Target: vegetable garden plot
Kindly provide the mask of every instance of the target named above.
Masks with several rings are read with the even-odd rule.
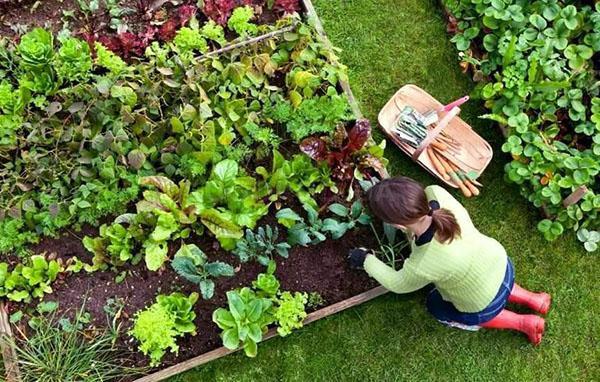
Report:
[[[106,329],[106,316],[121,326],[118,347],[134,351],[130,363],[137,366],[173,364],[226,344],[228,348],[242,347],[248,356],[256,355],[256,344],[270,324],[283,336],[301,325],[307,311],[347,299],[375,286],[365,275],[348,270],[344,256],[351,247],[378,245],[370,229],[371,220],[361,204],[362,185],[383,173],[383,147],[372,143],[368,121],[356,121],[347,98],[337,84],[346,77],[332,50],[308,25],[300,24],[293,30],[216,56],[199,56],[195,45],[153,44],[146,52],[147,61],[129,66],[97,42],[95,58],[82,48],[77,60],[65,60],[47,32],[38,29],[23,38],[18,46],[4,50],[12,66],[4,66],[3,85],[16,90],[18,75],[55,79],[51,92],[19,87],[12,95],[2,117],[8,121],[2,148],[4,171],[13,182],[6,214],[0,224],[7,234],[1,250],[16,253],[0,266],[1,293],[10,301],[11,319],[20,333],[35,334],[38,313],[54,311],[63,330]],[[74,79],[61,78],[61,68],[70,65],[81,73]],[[251,314],[251,325],[241,326],[245,314]],[[293,19],[283,19],[275,28],[291,24]],[[74,318],[79,308],[85,313]]]

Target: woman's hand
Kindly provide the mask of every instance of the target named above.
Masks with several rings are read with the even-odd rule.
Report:
[[[347,258],[351,268],[354,269],[363,269],[364,261],[368,255],[372,254],[372,252],[365,248],[355,248],[350,251]]]

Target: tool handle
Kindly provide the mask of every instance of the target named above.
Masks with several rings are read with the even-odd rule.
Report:
[[[461,105],[468,101],[470,97],[467,95],[452,102],[442,107],[441,111],[447,112],[453,108]]]
[[[418,158],[431,142],[435,140],[440,133],[445,129],[453,118],[459,114],[460,110],[458,107],[453,108],[439,121],[437,126],[432,130],[428,132],[428,136],[421,143],[416,149],[412,155],[412,159],[418,162]]]

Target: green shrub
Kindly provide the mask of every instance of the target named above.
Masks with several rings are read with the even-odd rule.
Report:
[[[600,3],[593,8],[581,2],[555,1],[489,1],[462,0],[445,2],[457,20],[457,33],[452,39],[462,53],[463,61],[472,67],[477,78],[482,80],[476,91],[492,112],[484,116],[506,126],[509,135],[501,150],[512,155],[513,159],[505,168],[508,179],[520,185],[522,194],[538,208],[543,208],[549,217],[537,226],[547,240],[554,240],[566,230],[593,229],[600,226],[600,200],[598,176],[600,172],[600,126],[597,107],[600,103],[600,89],[593,85],[597,78],[592,57],[600,50]],[[589,190],[578,203],[567,206],[563,203],[566,197],[583,186]]]

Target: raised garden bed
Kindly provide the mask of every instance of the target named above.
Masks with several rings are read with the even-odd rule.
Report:
[[[154,271],[148,269],[149,265],[148,259],[134,265],[126,261],[116,267],[116,272],[109,269],[95,269],[91,275],[83,271],[62,273],[52,285],[53,293],[45,295],[44,300],[58,302],[57,315],[71,317],[83,306],[90,315],[90,326],[102,328],[106,324],[104,307],[109,299],[119,299],[124,303],[117,320],[123,325],[118,342],[120,347],[135,352],[138,344],[125,331],[131,328],[136,313],[153,303],[158,294],[168,294],[175,291],[188,295],[199,291],[198,286],[182,279],[167,262]],[[351,229],[339,240],[328,240],[308,246],[294,246],[289,252],[289,258],[274,257],[277,267],[275,273],[283,291],[315,292],[322,298],[321,302],[306,308],[309,314],[303,322],[308,323],[386,293],[363,273],[350,270],[346,263],[346,255],[349,249],[359,246],[377,247],[378,243],[370,227],[358,225]],[[255,262],[243,263],[223,247],[228,245],[227,238],[217,238],[204,228],[205,234],[192,234],[185,239],[171,240],[168,244],[167,258],[172,259],[182,243],[195,245],[208,255],[210,261],[218,260],[233,265],[235,276],[215,278],[214,298],[200,300],[194,305],[196,336],[187,335],[178,338],[179,354],[169,353],[162,358],[160,365],[151,370],[157,373],[143,377],[138,381],[157,381],[232,352],[222,347],[220,331],[212,321],[213,310],[226,305],[226,291],[248,286],[266,269]],[[29,247],[34,254],[45,254],[47,260],[58,259],[65,265],[82,267],[81,259],[89,266],[90,254],[82,242],[83,236],[98,237],[98,229],[85,224],[80,231],[63,230],[58,238],[43,238],[40,242]],[[314,198],[323,217],[330,216],[327,207],[335,203],[350,206],[350,200],[361,200],[362,191],[352,171],[349,178],[341,177],[338,187],[339,193],[328,190],[315,194]],[[269,212],[257,222],[256,226],[278,226],[277,212],[287,207],[299,213],[304,209],[293,192],[287,191],[272,200],[268,205]],[[301,150],[316,157],[314,147],[322,144],[317,134],[302,142],[299,149],[293,140],[283,141],[278,150],[289,160]],[[14,327],[19,334],[27,331],[26,318],[34,315],[37,299],[27,302],[7,302],[7,313],[24,312],[24,317]],[[283,30],[273,30],[264,38],[258,37],[248,40],[250,44],[275,44],[277,40],[294,41],[296,23]],[[385,171],[373,155],[377,150],[369,150],[355,156],[354,160],[364,160],[369,166],[360,168],[369,176],[385,176]],[[310,1],[306,0],[303,4],[306,12],[315,24],[315,28],[322,41],[322,49],[331,49]],[[355,119],[360,118],[360,113],[347,82],[339,77],[338,90],[345,94]],[[209,56],[217,57],[220,52],[242,52],[252,46],[234,42],[216,52],[203,54],[198,60],[206,60]],[[9,347],[5,342],[5,357],[9,380],[17,377]],[[148,366],[148,358],[139,353],[133,353],[130,366]],[[279,86],[285,86],[289,79],[281,78],[276,74],[272,80]],[[255,166],[260,165],[270,168],[272,158],[255,161]],[[262,340],[270,338],[278,333],[274,327],[262,336]],[[7,261],[12,267],[22,260],[11,255]],[[8,315],[4,314],[2,327],[6,333],[10,327],[6,322]],[[289,233],[280,225],[281,236],[290,240]],[[111,224],[113,217],[103,217],[100,222]],[[173,71],[162,69],[161,73],[169,78]],[[353,122],[345,122],[351,137]],[[139,198],[131,201],[128,210],[135,211],[133,204]],[[255,170],[246,163],[247,172]],[[282,130],[284,126],[275,125],[275,129]],[[168,86],[175,84],[167,77]],[[136,244],[137,252],[143,249]]]

